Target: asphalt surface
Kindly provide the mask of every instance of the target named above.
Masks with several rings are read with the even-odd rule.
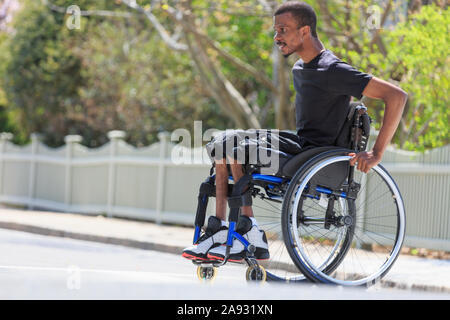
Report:
[[[12,230],[0,230],[1,252],[0,277],[9,290],[2,290],[0,298],[11,299],[22,297],[33,299],[40,297],[46,299],[100,298],[111,299],[202,299],[239,298],[241,292],[253,292],[241,298],[290,299],[398,299],[412,299],[430,299],[450,299],[450,261],[421,258],[401,255],[380,285],[364,290],[337,287],[324,290],[321,286],[306,284],[296,286],[283,285],[276,289],[277,295],[271,295],[272,289],[265,292],[260,287],[254,288],[245,281],[245,266],[230,264],[220,269],[213,287],[222,289],[210,291],[211,287],[199,285],[193,264],[180,256],[181,250],[192,242],[193,228],[163,225],[146,222],[63,213],[0,208],[0,228]],[[67,276],[81,274],[84,280],[81,288],[100,286],[99,290],[67,289]],[[28,295],[29,289],[42,284],[50,284],[36,290],[37,295]],[[233,286],[234,295],[226,293],[229,286]],[[197,292],[191,288],[201,288]],[[293,295],[291,287],[295,287]]]
[[[0,230],[0,281],[2,285],[0,299],[7,300],[77,299],[164,300],[322,300],[378,300],[382,299],[397,300],[425,300],[450,299],[448,294],[378,288],[361,289],[311,285],[310,283],[293,285],[282,285],[274,283],[255,284],[246,282],[244,265],[230,265],[220,269],[216,279],[211,283],[200,283],[195,274],[195,267],[189,262],[178,255],[150,250],[143,250],[114,245],[40,235],[8,230]]]

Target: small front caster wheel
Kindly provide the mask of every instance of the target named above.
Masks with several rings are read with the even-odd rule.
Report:
[[[217,268],[215,267],[208,267],[198,266],[197,269],[197,275],[200,280],[205,281],[211,281],[216,277],[217,273]]]
[[[246,280],[249,281],[265,282],[267,278],[267,275],[265,270],[262,266],[254,265],[249,267],[248,266],[246,273]]]

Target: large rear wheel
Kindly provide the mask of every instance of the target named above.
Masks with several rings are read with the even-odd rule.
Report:
[[[366,174],[355,170],[347,164],[350,158],[346,153],[333,152],[317,157],[302,168],[292,179],[285,196],[282,215],[283,237],[288,252],[294,263],[308,279],[318,282],[349,286],[355,286],[373,284],[382,278],[393,265],[400,252],[405,232],[405,210],[399,190],[394,181],[385,169],[380,165],[374,167]],[[335,174],[339,179],[334,179]]]

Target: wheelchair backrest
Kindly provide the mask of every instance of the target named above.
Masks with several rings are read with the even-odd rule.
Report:
[[[363,151],[366,149],[368,140],[370,135],[370,129],[371,119],[367,113],[367,109],[362,102],[351,102],[349,106],[349,111],[345,121],[335,142],[335,146],[337,146],[354,150],[357,152]]]

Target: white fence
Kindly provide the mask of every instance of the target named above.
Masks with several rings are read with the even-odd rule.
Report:
[[[178,164],[171,160],[171,156],[178,146],[171,144],[169,133],[160,133],[159,142],[144,148],[134,148],[124,141],[124,132],[114,131],[109,133],[110,142],[99,148],[93,149],[81,146],[81,136],[67,136],[63,147],[52,150],[40,142],[38,135],[33,135],[31,144],[21,147],[10,143],[11,135],[4,133],[0,135],[0,202],[6,204],[23,205],[29,207],[87,214],[105,214],[109,216],[123,217],[187,225],[193,224],[197,204],[198,188],[209,173],[210,166],[206,161]],[[388,149],[383,160],[383,164],[395,179],[402,193],[406,207],[407,217],[406,245],[411,246],[450,251],[450,145],[422,154]],[[207,159],[204,148],[194,150],[197,159]],[[210,201],[208,214],[214,213],[214,201]]]

